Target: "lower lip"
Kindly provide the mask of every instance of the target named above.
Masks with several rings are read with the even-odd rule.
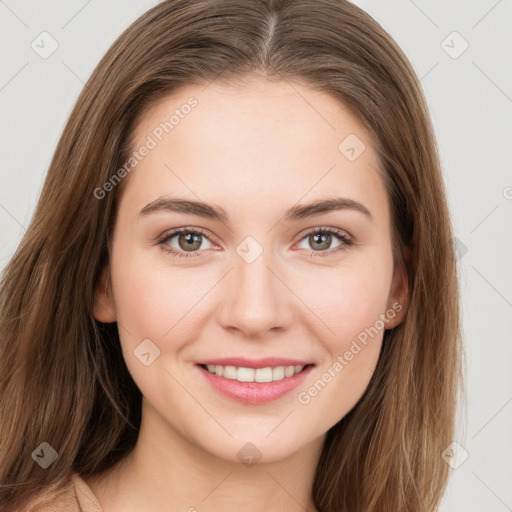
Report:
[[[276,400],[292,390],[301,384],[312,369],[314,365],[309,365],[300,372],[291,377],[276,381],[262,383],[254,382],[240,382],[236,380],[218,376],[211,373],[206,369],[199,365],[197,365],[201,372],[213,387],[222,394],[238,401],[249,404],[264,404]]]

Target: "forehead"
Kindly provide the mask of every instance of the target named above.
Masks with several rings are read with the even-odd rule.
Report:
[[[386,199],[373,137],[353,115],[335,97],[298,82],[257,79],[245,84],[222,85],[214,82],[208,85],[189,85],[163,99],[146,112],[135,128],[133,150],[140,148],[151,140],[151,150],[140,160],[130,178],[127,194],[142,207],[159,196],[174,194],[224,204],[260,205],[262,201],[285,207],[298,202],[302,198],[310,200],[333,193],[374,203],[376,208],[384,208]]]

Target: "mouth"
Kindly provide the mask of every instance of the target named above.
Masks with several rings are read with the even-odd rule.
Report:
[[[211,361],[195,365],[209,384],[218,392],[223,395],[240,402],[256,405],[276,400],[288,393],[299,385],[313,369],[314,364],[300,361],[282,360],[276,361],[283,364],[269,365],[268,359],[266,363],[244,360],[243,365],[225,364],[215,364]],[[301,362],[304,364],[287,364],[293,362]],[[221,363],[219,359],[216,363]]]
[[[240,382],[254,382],[258,383],[275,382],[292,377],[313,364],[305,365],[294,365],[254,368],[230,365],[224,365],[200,364],[200,366],[211,374]]]

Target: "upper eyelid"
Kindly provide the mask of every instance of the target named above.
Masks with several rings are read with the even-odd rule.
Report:
[[[318,227],[308,228],[302,231],[297,235],[300,241],[306,236],[313,234],[318,231],[319,232],[325,231],[330,232],[336,236],[341,234],[346,237],[352,240],[354,237],[350,233],[343,229],[339,228],[324,226],[320,226]]]

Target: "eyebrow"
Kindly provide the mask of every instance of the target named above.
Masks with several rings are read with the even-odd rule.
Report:
[[[229,224],[229,216],[226,211],[222,207],[188,199],[161,197],[145,206],[139,213],[139,217],[143,217],[152,213],[167,211],[195,215],[219,221],[225,224]],[[287,222],[301,219],[317,215],[331,211],[344,210],[350,210],[357,211],[372,219],[370,211],[362,204],[352,199],[340,197],[333,197],[301,205],[296,205],[287,210],[283,218]]]

